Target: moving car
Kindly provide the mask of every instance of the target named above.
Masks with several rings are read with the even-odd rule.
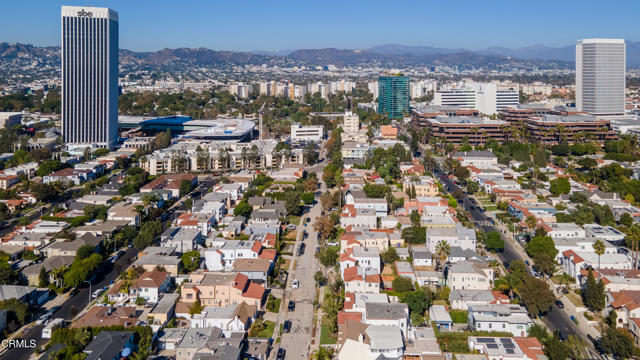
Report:
[[[295,302],[293,301],[289,301],[288,306],[288,311],[291,312],[295,310]]]

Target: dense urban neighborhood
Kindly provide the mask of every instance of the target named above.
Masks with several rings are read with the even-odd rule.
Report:
[[[640,357],[640,96],[636,70],[626,71],[624,39],[585,39],[577,41],[575,71],[514,60],[504,65],[451,66],[379,59],[353,64],[286,60],[265,56],[257,63],[213,65],[164,59],[159,69],[143,63],[143,56],[118,57],[118,13],[108,8],[62,6],[62,48],[37,51],[11,43],[0,50],[0,138],[0,358],[58,360],[172,359],[179,360],[385,360],[506,360],[619,359]],[[104,24],[116,31],[95,32],[77,24]],[[99,81],[82,75],[75,67],[100,75]],[[87,66],[84,51],[99,60]],[[90,37],[99,40],[81,45],[73,42]]]

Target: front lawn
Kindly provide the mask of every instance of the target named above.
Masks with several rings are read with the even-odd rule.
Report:
[[[331,336],[327,325],[323,322],[325,322],[324,319],[321,327],[321,331],[320,344],[322,345],[335,344],[337,343],[337,339]]]
[[[273,335],[275,324],[274,322],[264,320],[263,325],[264,323],[264,328],[258,333],[256,337],[271,338]]]

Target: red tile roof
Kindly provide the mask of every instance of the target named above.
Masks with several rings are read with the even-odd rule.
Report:
[[[362,313],[358,312],[349,312],[342,311],[338,312],[337,320],[337,324],[340,325],[344,324],[347,319],[352,320],[359,321],[359,323],[362,319]]]

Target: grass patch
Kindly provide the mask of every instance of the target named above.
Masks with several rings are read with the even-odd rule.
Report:
[[[288,215],[286,219],[289,224],[293,224],[297,226],[300,224],[300,217],[293,215]]]
[[[467,323],[468,321],[468,311],[462,310],[450,310],[450,315],[452,319],[453,323]]]
[[[486,207],[485,205],[485,210],[488,211],[497,211],[498,209],[498,207],[494,205],[487,205]]]
[[[567,274],[562,274],[560,275],[556,275],[551,277],[551,281],[555,284],[558,285],[571,283],[575,282],[575,279],[571,277]]]
[[[274,313],[278,313],[280,310],[281,303],[281,299],[273,296],[274,295],[269,294],[266,306],[267,311]]]
[[[330,331],[329,333],[328,325],[325,324],[323,318],[323,323],[321,326],[321,328],[320,345],[324,345],[335,344],[337,343],[337,339],[331,336]]]
[[[584,307],[584,305],[580,296],[576,294],[571,293],[564,295],[577,307]]]
[[[272,338],[275,326],[275,323],[270,321],[264,321],[264,325],[265,325],[264,329],[257,334],[257,337]]]

